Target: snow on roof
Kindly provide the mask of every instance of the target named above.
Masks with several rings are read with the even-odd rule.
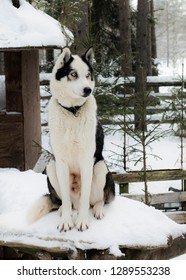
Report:
[[[63,34],[61,28],[61,27],[58,21],[41,11],[36,9],[24,0],[20,0],[20,7],[18,8],[14,7],[11,0],[1,0],[0,3],[0,49],[9,48],[35,47],[45,47],[50,46],[63,47],[70,44],[72,40],[73,36],[71,32],[67,28],[63,27]]]

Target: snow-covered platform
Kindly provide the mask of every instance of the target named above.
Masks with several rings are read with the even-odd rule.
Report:
[[[59,216],[57,212],[52,212],[33,224],[28,224],[26,217],[27,210],[30,204],[41,195],[47,193],[46,175],[36,173],[30,170],[21,172],[16,169],[0,169],[0,245],[18,248],[24,252],[25,248],[34,254],[37,252],[48,252],[50,256],[68,259],[74,258],[77,259],[167,259],[186,252],[186,225],[180,225],[174,222],[160,211],[136,201],[122,197],[117,196],[113,202],[105,207],[105,217],[101,220],[95,220],[90,209],[90,228],[86,231],[80,232],[75,228],[68,232],[59,233],[57,227]],[[77,215],[77,211],[73,211],[73,218],[75,219]]]

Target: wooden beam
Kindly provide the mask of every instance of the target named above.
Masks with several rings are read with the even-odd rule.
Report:
[[[171,192],[169,193],[154,194],[149,197],[150,204],[170,203],[173,202],[177,203],[181,202],[186,201],[186,192],[175,192],[173,193]],[[145,196],[143,195],[136,195],[124,194],[120,194],[123,196],[127,198],[132,199],[143,202],[145,201]]]
[[[22,91],[23,105],[24,127],[24,139],[25,161],[25,169],[29,169],[34,167],[39,157],[40,152],[41,140],[41,128],[40,105],[40,101],[39,78],[39,51],[37,50],[22,51]]]
[[[5,72],[6,80],[5,78],[6,90],[6,114],[0,113],[2,122],[0,125],[0,130],[2,135],[0,137],[0,167],[15,167],[24,170],[33,168],[39,157],[41,142],[41,131],[40,108],[39,70],[39,53],[38,49],[34,49],[30,50],[25,50],[13,52],[5,52]],[[20,112],[22,116],[17,123],[16,121]]]
[[[175,239],[173,239],[170,235],[168,245],[167,247],[163,247],[151,249],[152,248],[146,249],[145,247],[143,248],[135,248],[137,249],[129,248],[121,249],[124,254],[125,254],[125,258],[123,259],[130,260],[167,260],[176,257],[185,253],[186,253],[186,243],[185,241],[186,235],[184,235]]]
[[[186,170],[176,169],[168,169],[164,170],[151,170],[147,171],[147,180],[150,181],[159,181],[174,180],[178,180],[185,179],[186,177]],[[118,183],[128,183],[139,182],[143,182],[143,171],[134,171],[130,172],[114,174],[113,175],[114,180]]]
[[[0,240],[0,246],[4,246],[14,248],[20,252],[26,252],[31,255],[30,259],[35,259],[37,253],[42,252],[45,254],[46,251],[50,256],[51,254],[52,259],[65,259],[86,260],[84,259],[93,260],[110,260],[108,259],[117,260],[164,260],[172,258],[180,255],[186,253],[186,241],[185,243],[186,234],[183,235],[174,239],[170,235],[168,238],[166,244],[159,246],[150,247],[146,246],[134,246],[120,245],[119,248],[124,254],[123,256],[119,257],[110,254],[107,249],[103,250],[94,249],[86,250],[76,249],[76,252],[73,251],[61,246],[59,247],[54,247],[48,246],[50,247],[37,246],[32,244],[28,244],[28,242],[22,242],[4,241]]]
[[[41,45],[43,46],[32,46],[18,47],[2,48],[0,48],[0,52],[8,52],[13,51],[15,52],[25,50],[35,50],[33,49],[37,50],[50,49],[57,49],[61,50],[62,48],[61,46],[51,45],[45,46]]]
[[[186,224],[186,212],[167,212],[165,213],[166,215],[167,216],[174,221],[179,224]]]

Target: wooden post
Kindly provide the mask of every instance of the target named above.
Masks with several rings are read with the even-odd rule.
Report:
[[[24,127],[24,140],[25,162],[25,169],[33,168],[35,165],[39,157],[41,142],[41,130],[40,107],[40,102],[39,79],[39,50],[30,50],[28,51],[22,51],[22,93],[23,105]],[[40,145],[36,145],[36,143]]]
[[[5,68],[6,100],[6,114],[0,114],[1,123],[0,124],[0,167],[14,167],[23,170],[33,168],[39,157],[41,141],[41,131],[40,108],[39,77],[39,50],[26,50],[14,51],[13,50],[5,52]],[[39,144],[37,147],[35,143]]]
[[[127,183],[120,183],[119,186],[119,192],[120,194],[125,193],[129,193],[129,184]]]
[[[186,180],[183,179],[183,191],[186,191]],[[182,202],[182,210],[185,211],[186,211],[186,202]]]
[[[184,191],[186,191],[186,180],[183,180],[184,186]]]
[[[0,117],[0,167],[4,168],[8,167],[12,168],[13,167],[23,170],[25,169],[24,162],[24,126],[23,113],[22,91],[21,80],[21,51],[14,52],[10,51],[4,53],[4,69],[5,73],[6,101],[6,114],[1,114]]]

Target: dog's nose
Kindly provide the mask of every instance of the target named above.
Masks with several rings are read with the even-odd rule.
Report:
[[[92,90],[91,88],[87,87],[86,87],[82,90],[84,91],[84,95],[82,96],[87,97],[91,94]]]

